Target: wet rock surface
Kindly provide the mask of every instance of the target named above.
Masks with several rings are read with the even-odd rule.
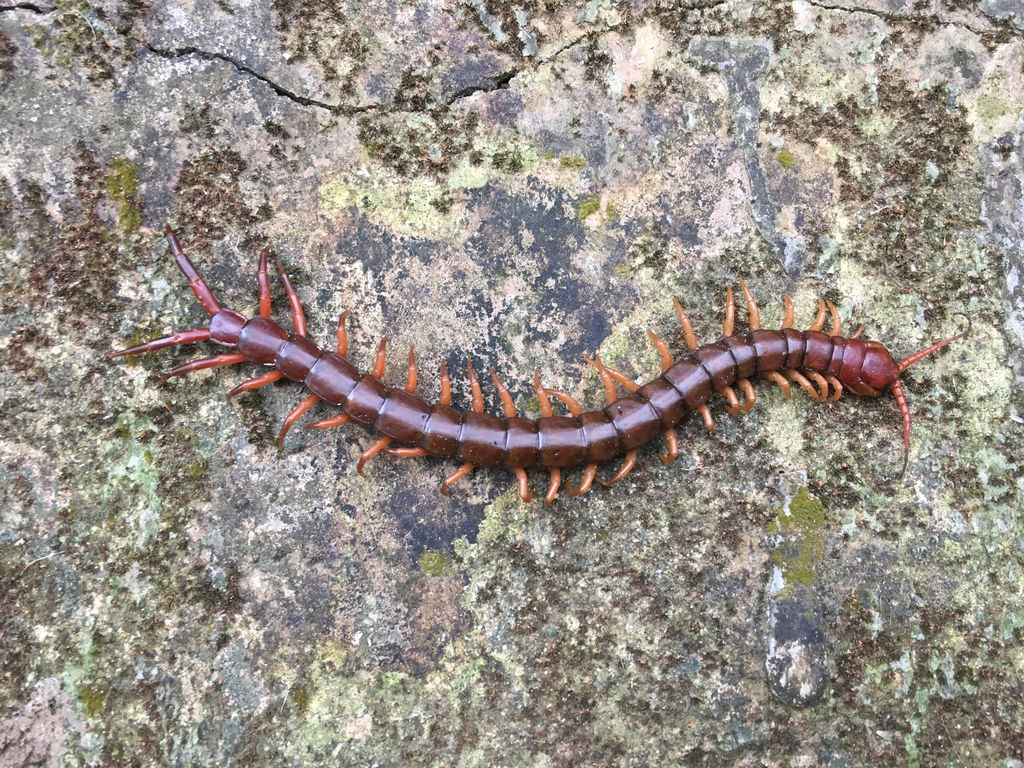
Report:
[[[171,5],[125,1],[0,4],[0,726],[0,765],[995,765],[1022,758],[1022,430],[1021,229],[1024,42],[1013,3],[647,3],[372,2],[331,4],[220,0]],[[278,452],[277,429],[304,394],[293,384],[273,384],[226,402],[225,392],[258,372],[235,365],[156,385],[163,370],[216,352],[207,344],[110,361],[110,351],[207,321],[167,253],[162,223],[168,220],[224,305],[255,313],[257,253],[268,243],[294,279],[315,341],[333,347],[338,314],[349,309],[350,359],[368,371],[381,336],[390,338],[385,380],[404,383],[406,348],[416,345],[422,393],[436,400],[441,359],[452,373],[456,406],[470,407],[464,356],[501,374],[522,413],[539,416],[531,375],[595,408],[605,394],[584,353],[645,381],[659,370],[645,330],[652,327],[678,356],[686,349],[670,301],[679,298],[704,343],[718,337],[726,287],[743,278],[760,302],[764,327],[779,327],[783,294],[795,299],[799,328],[811,324],[819,295],[838,305],[846,334],[861,324],[899,358],[959,331],[967,312],[973,333],[908,370],[902,379],[914,423],[909,468],[900,482],[902,420],[891,394],[820,404],[756,380],[757,404],[736,419],[713,401],[714,435],[694,417],[679,425],[680,459],[665,468],[651,444],[622,483],[545,506],[519,502],[510,472],[475,470],[442,498],[436,489],[455,462],[375,456],[362,478],[354,467],[372,436],[355,425],[323,432],[294,428]],[[775,546],[779,474],[798,469],[824,513],[816,532],[813,588],[790,596],[772,592],[773,555],[800,568],[800,547]],[[766,663],[772,641],[803,645],[805,665]],[[274,316],[288,323],[287,297],[273,280]],[[489,411],[501,410],[494,389],[484,386]],[[796,668],[815,673],[792,689]],[[332,414],[320,403],[306,421]],[[548,476],[530,473],[536,494]]]

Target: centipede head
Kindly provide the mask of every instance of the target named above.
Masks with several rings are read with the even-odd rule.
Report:
[[[905,449],[903,466],[897,479],[902,479],[908,466],[910,441],[910,413],[900,382],[899,377],[907,368],[920,360],[954,341],[965,337],[970,333],[972,326],[970,318],[962,313],[955,313],[966,318],[969,327],[961,333],[932,345],[901,360],[896,366],[896,376],[888,383],[891,388],[898,403],[904,420],[904,445]]]

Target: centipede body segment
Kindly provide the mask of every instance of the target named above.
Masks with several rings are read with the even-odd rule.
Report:
[[[548,468],[551,476],[544,503],[551,504],[558,494],[564,468],[584,466],[581,484],[567,489],[571,496],[587,492],[594,481],[608,486],[624,478],[636,465],[638,448],[662,435],[669,449],[661,458],[668,465],[679,455],[674,427],[691,411],[698,411],[710,431],[715,425],[707,402],[716,394],[724,396],[733,415],[751,409],[757,398],[750,379],[759,374],[777,383],[789,398],[791,381],[797,383],[815,400],[836,399],[846,390],[877,398],[886,387],[892,389],[904,418],[904,472],[909,454],[910,413],[898,378],[908,366],[966,334],[967,330],[897,362],[880,342],[842,336],[839,316],[833,304],[819,300],[819,313],[807,331],[794,330],[793,302],[785,298],[785,318],[779,330],[761,329],[759,311],[750,290],[740,282],[750,319],[750,331],[735,334],[735,300],[729,287],[722,339],[701,347],[680,303],[674,303],[689,351],[677,361],[653,331],[648,332],[662,359],[662,375],[641,386],[597,357],[587,361],[597,368],[607,396],[604,409],[586,411],[567,393],[544,387],[538,373],[533,380],[542,415],[538,420],[518,416],[508,391],[493,370],[489,372],[503,404],[503,417],[485,412],[481,384],[470,360],[466,362],[472,394],[472,410],[464,413],[452,407],[450,382],[445,364],[441,364],[441,398],[433,405],[416,395],[418,367],[410,349],[406,386],[391,388],[383,382],[387,339],[381,340],[373,370],[362,374],[347,358],[346,312],[339,318],[336,351],[324,351],[305,336],[306,324],[299,298],[279,262],[277,266],[292,310],[294,332],[288,332],[270,318],[268,250],[261,252],[257,272],[260,295],[260,315],[252,318],[222,306],[182,250],[170,226],[165,227],[171,253],[198,300],[211,316],[209,327],[183,331],[114,353],[111,357],[134,355],[198,341],[209,341],[238,351],[182,364],[168,372],[160,382],[192,371],[249,361],[274,369],[233,388],[228,397],[286,378],[302,383],[310,392],[286,418],[278,439],[282,443],[290,427],[319,400],[341,409],[341,414],[306,426],[316,430],[355,421],[371,428],[380,436],[360,457],[357,468],[361,475],[366,461],[381,451],[400,457],[428,456],[454,457],[462,466],[443,480],[441,493],[478,466],[506,466],[515,473],[522,500],[532,499],[525,468]],[[607,481],[597,476],[599,464],[622,456],[622,466]],[[550,398],[562,403],[569,413],[555,416]],[[831,333],[823,332],[827,314],[833,319]],[[616,383],[628,392],[619,397]]]

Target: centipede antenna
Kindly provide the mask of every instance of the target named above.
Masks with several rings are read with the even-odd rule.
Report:
[[[930,346],[925,349],[905,358],[898,363],[898,369],[901,374],[910,366],[941,348],[959,339],[966,337],[972,331],[972,323],[970,318],[966,315],[962,313],[955,313],[955,315],[963,316],[968,322],[968,328],[963,332],[945,340],[939,342]]]
[[[909,457],[910,439],[910,415],[908,406],[901,386],[898,379],[891,384],[892,391],[900,408],[904,423],[904,459],[902,468],[896,480],[901,481],[907,469]]]
[[[899,379],[895,379],[890,385],[901,411],[904,423],[904,460],[902,468],[897,480],[902,480],[908,465],[910,441],[910,412]],[[900,374],[916,362],[958,339],[966,337],[972,331],[972,321],[968,315],[961,313],[955,313],[955,315],[963,316],[968,322],[968,328],[961,333],[932,345],[912,355],[905,358],[898,363],[898,369]]]

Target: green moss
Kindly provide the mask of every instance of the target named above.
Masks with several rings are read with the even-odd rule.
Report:
[[[444,554],[438,551],[426,550],[420,557],[418,562],[423,571],[432,576],[441,576],[447,564]]]
[[[123,231],[131,233],[138,230],[142,222],[141,206],[134,200],[138,184],[138,170],[136,165],[122,158],[114,158],[108,164],[109,173],[104,177],[104,182],[108,195],[113,202],[118,205],[118,213],[119,225]]]
[[[103,693],[95,689],[85,685],[80,685],[78,689],[78,696],[84,707],[87,717],[94,717],[102,711],[104,704],[104,697]]]
[[[570,169],[580,169],[586,166],[586,161],[584,158],[577,156],[571,157],[562,157],[559,163],[560,167]]]
[[[796,163],[795,159],[793,155],[785,150],[783,150],[777,153],[776,158],[781,167],[788,170]]]
[[[800,487],[798,494],[789,502],[789,513],[785,514],[780,510],[776,520],[778,528],[784,530],[821,530],[825,524],[825,510],[823,504],[818,500],[810,496],[807,487]]]
[[[580,204],[578,210],[578,218],[582,221],[600,210],[601,198],[595,195],[584,199]]]
[[[785,534],[783,540],[771,556],[772,562],[782,571],[785,584],[808,586],[813,584],[816,576],[815,569],[822,560],[825,546],[825,537],[823,531],[825,520],[824,507],[821,502],[809,495],[807,487],[803,486],[789,503],[787,512],[783,507],[779,507],[772,529],[776,532]]]
[[[185,475],[191,479],[199,479],[205,476],[209,472],[208,463],[204,460],[197,460],[188,466],[185,470]]]
[[[303,686],[297,686],[289,692],[289,699],[299,715],[304,714],[309,706],[310,696],[308,690]]]
[[[105,179],[105,183],[108,193],[112,199],[119,202],[130,199],[135,193],[138,181],[137,176],[137,165],[121,158],[114,158],[107,164],[110,172]]]

